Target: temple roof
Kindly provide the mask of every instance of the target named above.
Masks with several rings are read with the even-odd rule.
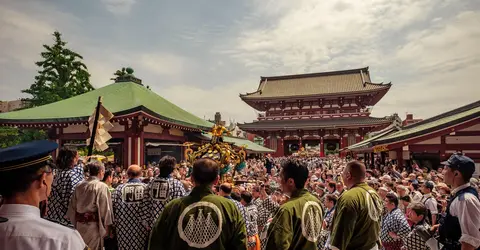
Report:
[[[298,97],[345,94],[364,93],[374,92],[386,89],[385,94],[391,86],[391,83],[385,84],[371,83],[370,75],[367,67],[363,68],[339,71],[292,75],[267,77],[262,77],[257,91],[245,94],[240,94],[240,97],[245,100],[254,99],[271,99],[296,96]]]
[[[75,122],[86,122],[95,109],[99,95],[103,97],[103,106],[116,116],[125,115],[141,111],[161,120],[178,125],[196,129],[210,129],[213,124],[184,110],[158,95],[154,92],[138,84],[131,82],[121,82],[108,85],[104,87],[67,99],[46,105],[28,109],[0,114],[0,125],[12,125],[24,123],[52,123]]]
[[[390,117],[379,118],[373,117],[357,117],[355,118],[342,118],[320,119],[302,119],[280,120],[266,120],[256,121],[251,123],[237,124],[241,129],[246,131],[269,130],[287,130],[310,129],[330,128],[347,127],[370,126],[375,126],[379,125],[388,124],[392,122],[392,118]]]
[[[379,145],[389,145],[389,147],[394,144],[400,146],[407,145],[410,140],[415,139],[426,140],[432,137],[438,136],[437,132],[448,134],[452,131],[451,129],[462,124],[470,122],[476,119],[480,121],[480,101],[475,102],[424,120],[420,122],[401,127],[399,130],[387,131],[387,133],[383,133],[348,147],[347,149],[355,151],[371,149],[373,147]]]
[[[388,143],[405,140],[411,138],[428,134],[438,130],[444,129],[476,118],[480,118],[480,101],[475,102],[450,111],[441,114],[422,121],[417,123],[412,124],[404,127],[399,131],[387,135],[374,140],[374,144],[376,145]]]

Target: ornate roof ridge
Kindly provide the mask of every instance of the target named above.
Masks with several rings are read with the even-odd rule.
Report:
[[[266,80],[280,80],[291,79],[306,78],[324,76],[338,75],[347,74],[360,73],[360,71],[363,71],[368,74],[369,66],[365,66],[367,67],[353,69],[343,70],[331,71],[312,73],[299,74],[295,74],[279,76],[261,76],[261,81]]]

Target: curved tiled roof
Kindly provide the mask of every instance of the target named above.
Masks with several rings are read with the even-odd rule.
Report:
[[[103,106],[117,116],[139,111],[143,111],[162,120],[183,126],[200,129],[210,129],[213,124],[186,111],[158,95],[154,92],[138,84],[131,82],[122,82],[108,85],[104,87],[67,99],[46,105],[28,109],[0,114],[0,124],[31,123],[47,123],[87,121],[89,116],[93,113],[99,96],[103,96]]]
[[[480,117],[480,101],[478,101],[461,107],[424,120],[420,122],[409,125],[402,128],[402,130],[392,133],[377,139],[372,142],[376,145],[401,141],[414,137],[424,135],[432,132],[438,130],[476,118]]]
[[[297,96],[300,97],[326,95],[344,94],[353,93],[362,93],[383,90],[387,90],[391,87],[391,83],[385,84],[379,84],[371,83],[370,75],[367,67],[363,68],[349,70],[308,74],[267,77],[262,77],[257,91],[239,96],[243,99],[263,99],[289,97]]]

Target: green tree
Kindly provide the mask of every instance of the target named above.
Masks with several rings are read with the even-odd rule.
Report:
[[[4,148],[16,145],[25,142],[36,140],[46,139],[47,137],[45,130],[25,129],[20,129],[9,127],[0,127],[0,148]]]
[[[82,61],[83,57],[79,54],[66,47],[67,42],[63,41],[60,32],[56,31],[53,33],[54,39],[54,45],[43,45],[45,51],[40,54],[43,60],[35,63],[40,69],[35,77],[35,82],[29,88],[21,92],[29,94],[33,97],[24,99],[28,104],[29,107],[39,106],[55,102],[88,92],[94,89],[89,80],[90,76],[86,66]]]

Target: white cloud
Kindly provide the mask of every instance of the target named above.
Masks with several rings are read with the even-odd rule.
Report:
[[[88,27],[82,26],[79,19],[48,4],[22,4],[23,1],[6,0],[9,4],[0,6],[0,62],[26,74],[35,75],[34,61],[38,60],[44,43],[51,43],[51,34],[56,28],[64,33],[71,49],[83,55],[92,77],[91,81],[97,88],[109,84],[113,72],[119,68],[129,66],[136,70],[135,74],[158,93],[183,108],[201,117],[212,117],[218,110],[224,117],[248,122],[255,118],[255,111],[238,97],[238,93],[249,92],[257,88],[259,75],[269,75],[324,71],[369,66],[374,81],[393,81],[393,86],[389,93],[375,106],[374,115],[381,116],[396,112],[402,115],[408,111],[425,118],[479,99],[479,87],[475,81],[480,70],[480,50],[476,49],[480,41],[480,10],[458,13],[453,7],[459,2],[450,0],[377,0],[369,1],[267,0],[250,0],[252,11],[233,26],[203,27],[180,27],[177,34],[164,34],[182,41],[190,41],[189,46],[200,46],[198,50],[217,51],[205,57],[188,54],[177,54],[165,48],[151,50],[148,46],[138,47],[134,50],[124,50],[114,42],[104,43],[88,36]],[[112,13],[128,14],[137,0],[101,0]],[[22,86],[14,84],[8,87],[0,85],[2,98],[16,99]],[[216,86],[212,86],[210,77],[218,77],[213,73],[221,72],[223,81]],[[439,12],[437,8],[445,8],[452,11]]]
[[[138,61],[141,67],[145,67],[152,72],[159,75],[170,76],[174,76],[179,75],[183,72],[185,63],[186,60],[181,56],[166,52],[161,52],[157,53],[152,52],[148,53],[145,53],[140,56]]]
[[[220,112],[224,120],[234,119],[238,122],[250,122],[254,120],[256,116],[255,111],[249,106],[241,101],[237,93],[243,92],[248,81],[239,81],[226,86],[217,86],[212,88],[206,89],[190,85],[171,85],[161,89],[161,91],[154,87],[153,90],[172,102],[184,109],[202,118],[213,119],[215,112]]]
[[[259,1],[253,1],[255,17],[239,24],[239,35],[230,41],[230,47],[222,52],[238,62],[242,63],[253,72],[264,75],[287,74],[354,68],[369,65],[374,81],[392,81],[394,85],[388,94],[375,107],[373,115],[383,116],[396,112],[401,115],[408,111],[425,118],[479,99],[480,87],[473,80],[480,67],[480,50],[476,49],[480,41],[479,18],[480,14],[478,10],[456,14],[450,11],[454,16],[430,16],[438,13],[438,8],[452,9],[455,3],[449,0],[440,2],[432,0],[410,1],[399,0],[351,1],[322,1],[310,0],[288,1]]]
[[[349,60],[349,54],[360,55],[364,61],[369,61],[367,53],[371,54],[371,50],[375,50],[382,34],[400,30],[416,22],[423,20],[436,2],[432,0],[411,1],[394,1],[386,0],[364,1],[351,1],[347,3],[340,1],[328,1],[303,0],[299,1],[271,1],[267,3],[263,1],[254,1],[255,8],[261,18],[254,21],[265,20],[276,17],[275,21],[270,25],[252,28],[250,23],[242,23],[239,37],[232,42],[233,48],[230,52],[233,58],[237,59],[255,70],[271,70],[281,73],[301,73],[306,71],[335,69],[340,64],[345,67],[344,61],[348,60],[357,67],[362,61]]]
[[[101,0],[101,1],[105,6],[108,11],[115,14],[129,14],[133,6],[136,2],[136,0]]]
[[[12,60],[21,64],[25,69],[33,69],[37,66],[33,63],[39,59],[39,52],[42,48],[41,45],[52,40],[51,34],[59,27],[56,27],[48,20],[40,18],[34,15],[30,15],[17,9],[9,8],[0,6],[0,43],[5,49],[0,52],[0,59],[7,60]],[[73,19],[65,15],[60,19],[64,20],[63,24],[69,24],[67,23]],[[43,9],[37,9],[40,11]],[[46,13],[46,11],[41,12]]]
[[[399,48],[395,53],[394,61],[398,65],[402,65],[406,74],[414,74],[410,79],[400,84],[395,85],[389,94],[377,105],[375,114],[386,114],[393,111],[400,112],[412,112],[421,117],[426,118],[480,99],[480,87],[476,81],[480,66],[480,51],[476,49],[480,41],[480,31],[478,27],[480,23],[480,12],[461,12],[449,20],[427,30],[423,30],[409,36],[408,42]]]

